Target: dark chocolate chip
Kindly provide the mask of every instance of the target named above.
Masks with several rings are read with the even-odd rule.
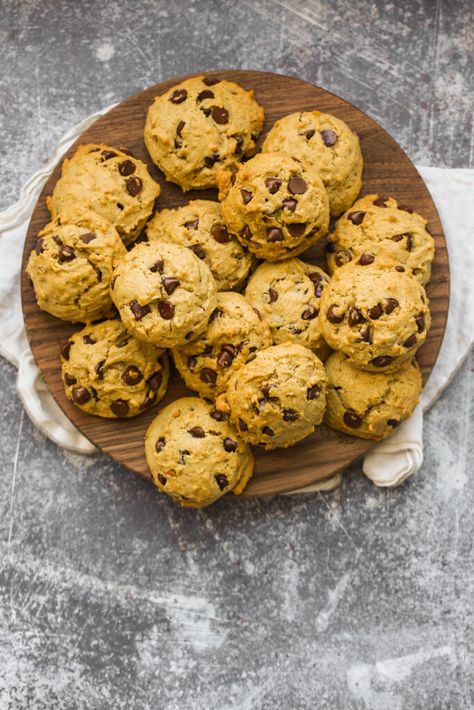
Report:
[[[223,311],[221,309],[217,308],[215,308],[211,314],[210,318],[209,319],[209,323],[213,322],[216,318],[221,316],[223,313]]]
[[[293,198],[287,198],[283,200],[282,204],[284,208],[291,212],[294,212],[297,206],[297,202],[298,201]]]
[[[243,189],[240,190],[240,191],[243,203],[246,205],[247,204],[251,201],[253,197],[253,193],[247,190]]]
[[[223,445],[226,452],[231,453],[237,451],[238,446],[237,442],[233,440],[229,437],[226,437],[223,442]]]
[[[276,227],[270,227],[272,228],[268,228],[266,233],[267,235],[267,241],[271,243],[282,241],[284,240],[283,234],[281,229]]]
[[[211,232],[212,237],[219,243],[223,244],[228,243],[232,240],[232,236],[229,233],[225,225],[217,224],[212,227]]]
[[[399,265],[398,264],[395,268],[396,271],[401,273],[405,272],[405,268],[403,266]]]
[[[336,312],[337,306],[333,304],[327,309],[326,314],[327,319],[330,323],[335,324],[341,323],[344,319],[344,314],[337,314]]]
[[[192,252],[201,260],[205,259],[206,255],[205,251],[200,244],[196,244],[189,247]]]
[[[214,166],[216,162],[218,162],[220,158],[220,156],[218,153],[214,153],[210,155],[205,157],[204,161],[206,166],[210,168]]]
[[[89,233],[82,234],[80,238],[83,243],[88,244],[97,238],[97,235],[91,232],[87,232]]]
[[[398,300],[394,298],[388,298],[384,299],[384,310],[386,314],[389,314],[393,312],[393,311],[399,304]]]
[[[203,429],[201,427],[197,426],[188,430],[188,434],[189,432],[193,438],[203,438],[205,437],[205,433]]]
[[[122,418],[126,417],[129,411],[129,405],[127,401],[123,399],[117,399],[111,403],[111,409],[112,413],[116,415],[117,417]]]
[[[160,483],[164,486],[165,486],[167,482],[167,478],[162,474],[158,474],[157,477]]]
[[[113,151],[106,150],[102,150],[104,151],[101,151],[101,156],[103,157],[104,161],[107,160],[111,159],[117,156],[117,153]]]
[[[359,428],[362,423],[362,418],[353,410],[347,410],[343,416],[343,420],[346,425],[351,428]]]
[[[197,357],[192,355],[187,358],[187,364],[188,368],[192,370],[196,367],[197,363]]]
[[[348,318],[348,322],[349,326],[353,327],[358,324],[365,320],[361,312],[358,308],[352,307],[349,310]]]
[[[383,314],[383,310],[382,305],[379,303],[372,307],[372,308],[368,309],[368,315],[372,320],[376,320],[380,318]]]
[[[379,196],[373,203],[374,205],[382,208],[386,208],[388,205],[386,204],[388,198],[382,197],[384,196]]]
[[[143,185],[141,178],[137,176],[130,176],[126,181],[125,186],[128,193],[133,197],[137,195],[141,192]]]
[[[298,176],[294,176],[289,179],[288,185],[288,189],[291,194],[302,194],[306,192],[307,188],[306,182],[302,178]]]
[[[408,252],[411,252],[413,248],[413,237],[411,234],[407,234],[406,237],[406,248]]]
[[[413,347],[416,343],[417,342],[417,338],[416,334],[413,334],[403,342],[404,347],[409,348]]]
[[[325,129],[321,131],[320,130],[320,134],[325,145],[325,146],[330,147],[334,145],[337,141],[338,137],[336,133],[333,130],[329,129]]]
[[[164,289],[168,295],[170,295],[175,291],[178,286],[180,286],[180,280],[176,278],[172,277],[166,277],[162,279],[162,282]]]
[[[86,335],[84,336],[83,337],[83,343],[86,344],[95,344],[96,342],[90,335]]]
[[[355,211],[349,213],[347,218],[355,225],[360,225],[363,221],[366,213],[363,211]]]
[[[185,125],[185,121],[181,120],[178,124],[176,128],[176,135],[180,137],[182,137],[182,131]]]
[[[62,343],[60,348],[62,357],[66,360],[69,360],[71,345],[72,347],[72,342],[68,340],[63,343]]]
[[[213,370],[210,368],[203,368],[200,372],[200,380],[206,384],[215,384],[217,379],[217,373]]]
[[[281,181],[276,178],[275,178],[270,177],[265,179],[265,185],[270,193],[271,194],[275,194],[280,189],[281,185]]]
[[[72,388],[72,395],[73,401],[77,404],[85,404],[90,400],[91,396],[88,390],[82,386]]]
[[[313,400],[319,398],[321,392],[321,388],[319,384],[315,384],[307,389],[306,399],[309,400]]]
[[[38,255],[44,252],[44,239],[42,238],[38,238],[36,241],[35,247],[34,248],[36,252]]]
[[[118,348],[122,348],[126,346],[130,340],[131,336],[128,335],[124,337],[117,340],[116,345]]]
[[[274,436],[274,433],[272,429],[268,426],[264,426],[262,429],[262,434],[272,437]]]
[[[122,378],[125,383],[130,386],[133,386],[139,383],[143,379],[143,375],[139,368],[133,365],[129,365],[123,373]]]
[[[372,264],[374,261],[375,257],[372,253],[366,252],[360,255],[357,263],[364,266]]]
[[[205,89],[199,93],[197,97],[197,101],[200,102],[206,99],[210,99],[214,98],[214,94],[211,90],[207,89]]]
[[[415,322],[417,326],[418,332],[421,333],[424,331],[425,327],[425,317],[423,313],[419,313],[415,318]]]
[[[242,153],[244,140],[242,136],[234,136],[236,143],[235,151],[233,151],[237,154]],[[235,181],[235,175],[231,176],[234,177],[234,183]],[[232,183],[232,179],[231,177],[231,181]]]
[[[269,303],[273,303],[277,301],[278,299],[278,292],[274,289],[270,287],[268,290],[269,302]]]
[[[203,83],[208,86],[211,86],[221,82],[222,81],[218,79],[213,77],[206,77],[204,78],[203,79]]]
[[[71,386],[77,383],[77,379],[73,376],[68,373],[65,373],[64,376],[64,381],[67,386]]]
[[[163,437],[159,437],[155,445],[155,450],[156,448],[157,453],[160,453],[164,448],[166,444],[165,438]]]
[[[210,412],[210,416],[215,420],[220,422],[225,421],[228,419],[228,415],[224,412],[215,409]]]
[[[352,260],[352,256],[351,252],[345,249],[344,249],[336,251],[335,260],[336,264],[340,267],[349,262]]]
[[[103,380],[104,376],[104,369],[105,360],[102,360],[95,365],[94,370],[99,380]]]
[[[315,132],[315,130],[309,130],[307,131],[306,131],[305,135],[307,139],[308,140],[309,140],[314,136]]]
[[[318,313],[318,311],[311,305],[310,305],[302,312],[301,317],[304,320],[311,320],[317,317]]]
[[[328,241],[325,246],[325,251],[328,253],[334,253],[336,250],[336,244],[332,241]]]
[[[168,320],[172,319],[174,315],[175,311],[175,307],[170,301],[163,299],[159,299],[157,302],[157,307],[160,314],[163,319]]]
[[[239,419],[239,425],[240,431],[244,431],[242,432],[248,431],[248,427],[246,423],[240,418]]]
[[[284,409],[283,412],[283,420],[288,422],[292,422],[298,420],[299,416],[296,410],[292,409]]]
[[[248,225],[245,225],[241,231],[239,235],[245,239],[251,239],[252,235],[251,231]]]
[[[234,353],[229,347],[223,346],[220,352],[217,357],[216,361],[218,366],[223,367],[230,367],[237,352],[235,348],[233,348]]]
[[[201,108],[202,113],[207,117],[209,117],[211,114],[211,108],[209,107],[203,107],[205,108]]]
[[[293,223],[288,225],[287,224],[287,229],[291,236],[295,238],[301,237],[304,233],[306,228],[306,223]]]
[[[158,260],[150,267],[150,271],[154,273],[160,272],[160,274],[163,270],[164,266],[164,264],[162,260]]]
[[[118,165],[118,170],[121,175],[125,177],[131,175],[135,172],[136,168],[135,163],[130,160],[123,160]]]
[[[395,428],[399,426],[401,422],[400,420],[390,419],[387,422],[387,424],[393,428]]]
[[[169,99],[170,102],[174,104],[179,104],[185,101],[187,97],[187,90],[185,89],[178,89],[174,90]]]
[[[214,478],[215,478],[217,484],[220,490],[221,491],[225,490],[228,487],[229,483],[227,478],[225,474],[215,474]]]
[[[124,209],[124,205],[120,203],[116,203],[118,204],[116,205],[118,209],[122,211]]]
[[[224,107],[212,106],[212,117],[215,122],[222,125],[227,124],[229,119],[229,112]]]
[[[68,262],[74,260],[76,257],[74,250],[70,247],[66,245],[62,245],[59,251],[59,255],[58,259],[60,263]]]
[[[385,355],[386,356],[379,356],[373,359],[371,362],[375,367],[385,367],[391,363],[393,359],[393,357]]]
[[[137,321],[142,319],[146,315],[150,312],[150,305],[141,305],[136,301],[132,301],[129,306],[134,316]]]
[[[194,219],[196,220],[189,221],[185,223],[184,222],[184,227],[188,229],[190,229],[197,230],[199,226],[199,219]]]
[[[361,328],[359,332],[360,338],[362,342],[372,343],[373,341],[373,328],[369,325],[367,324]]]
[[[230,178],[230,184],[233,185],[235,184],[236,179],[236,175],[237,174],[233,173]]]

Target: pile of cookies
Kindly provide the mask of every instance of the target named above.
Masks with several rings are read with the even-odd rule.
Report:
[[[425,285],[429,280],[435,245],[423,218],[393,199],[371,194],[357,200],[362,184],[363,159],[357,135],[339,118],[314,110],[285,116],[272,126],[257,154],[257,140],[263,128],[264,112],[252,93],[232,82],[201,76],[186,80],[156,98],[148,111],[143,137],[153,163],[184,190],[218,187],[218,201],[196,199],[179,208],[153,211],[161,190],[144,164],[123,147],[83,144],[62,167],[62,174],[47,202],[52,219],[39,234],[27,266],[39,306],[57,318],[85,325],[61,346],[62,377],[67,397],[87,413],[110,418],[132,417],[159,403],[166,394],[169,377],[169,352],[185,384],[199,396],[179,398],[160,410],[145,434],[145,452],[154,483],[184,507],[205,507],[229,491],[241,494],[253,472],[252,445],[269,449],[291,446],[311,434],[323,421],[337,430],[375,440],[388,436],[415,408],[422,386],[421,373],[414,357],[431,324]],[[297,257],[326,236],[327,271]]]

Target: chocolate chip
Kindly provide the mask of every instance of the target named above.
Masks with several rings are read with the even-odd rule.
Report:
[[[358,308],[352,307],[349,309],[348,322],[349,326],[353,327],[358,324],[364,321],[365,320],[361,312]]]
[[[116,203],[118,204],[116,205],[118,209],[122,211],[124,209],[124,205],[120,203]]]
[[[355,211],[350,213],[349,212],[347,219],[348,219],[355,225],[360,225],[363,221],[366,213],[363,211]]]
[[[284,239],[282,231],[280,228],[272,227],[268,228],[266,233],[267,235],[267,241],[271,243],[283,241]]]
[[[89,233],[82,234],[80,238],[83,243],[88,244],[97,238],[97,235],[91,232],[87,232]]]
[[[59,236],[55,235],[57,236],[53,236],[53,239],[56,244],[61,247],[63,244],[63,243]]]
[[[102,360],[95,365],[94,370],[99,380],[103,380],[104,376],[104,370],[103,368],[106,360]]]
[[[346,425],[351,428],[359,428],[362,423],[362,418],[353,410],[344,411],[343,420]]]
[[[206,117],[209,117],[211,114],[211,108],[209,107],[204,107],[206,108],[201,108],[201,110]]]
[[[182,131],[185,125],[185,121],[181,120],[178,124],[176,128],[176,135],[180,137],[182,137]]]
[[[225,225],[218,224],[211,227],[211,234],[214,239],[219,243],[223,244],[228,243],[232,240],[232,236],[229,233]]]
[[[251,239],[252,235],[252,233],[248,225],[245,225],[241,231],[239,235],[245,239]]]
[[[315,132],[315,130],[308,130],[304,135],[306,136],[307,140],[309,140],[314,136]]]
[[[132,157],[134,157],[132,152],[126,147],[121,146],[117,149],[121,152]]]
[[[294,176],[289,179],[288,185],[288,189],[291,194],[302,194],[306,192],[307,188],[306,182],[302,178],[298,176]]]
[[[38,238],[36,241],[36,243],[34,249],[38,255],[44,252],[44,239],[42,238]]]
[[[367,324],[361,328],[359,332],[360,338],[362,342],[366,342],[370,344],[373,342],[373,328],[369,325]]]
[[[379,356],[373,359],[371,362],[375,367],[385,367],[391,363],[393,359],[393,357],[384,355],[386,356]]]
[[[225,490],[228,487],[229,483],[227,478],[226,475],[222,474],[215,474],[215,476],[214,477],[218,486],[221,491]]]
[[[321,131],[320,130],[320,134],[325,145],[325,146],[330,147],[334,145],[337,141],[338,138],[336,133],[333,130],[329,129],[325,129]]]
[[[141,192],[143,185],[141,178],[137,176],[130,176],[126,181],[125,186],[128,193],[133,197],[137,195]]]
[[[205,433],[203,429],[201,427],[197,426],[188,430],[188,434],[189,432],[193,438],[203,438],[205,437]]]
[[[66,360],[69,360],[70,354],[70,350],[72,345],[71,341],[68,340],[61,344],[60,349],[62,357]]]
[[[376,320],[380,318],[383,313],[383,309],[381,304],[379,303],[372,307],[372,308],[368,309],[368,313],[369,317],[373,320]]]
[[[102,150],[104,151],[101,151],[101,156],[103,157],[104,161],[117,157],[117,153],[113,151],[106,150]]]
[[[116,279],[117,281],[117,275],[113,276],[110,282],[110,286],[111,290],[113,290],[115,285]]]
[[[230,178],[230,184],[233,185],[235,184],[236,179],[236,175],[237,174],[233,173]]]
[[[91,396],[88,390],[82,386],[72,388],[72,395],[73,401],[77,404],[85,404],[90,400]]]
[[[130,160],[123,160],[118,165],[118,170],[121,176],[127,176],[131,175],[135,172],[136,168],[135,163]]]
[[[322,280],[317,283],[315,283],[314,288],[314,293],[317,298],[321,297],[325,285],[323,281],[324,280]]]
[[[371,253],[366,252],[361,255],[357,263],[360,265],[369,265],[373,263],[375,258],[373,254]]]
[[[198,258],[202,260],[206,258],[206,253],[202,246],[198,244],[194,244],[196,245],[191,245],[189,248]]]
[[[122,418],[126,417],[129,411],[129,406],[128,402],[123,399],[117,399],[111,403],[111,410],[117,417]]]
[[[214,153],[210,155],[205,157],[204,161],[206,166],[210,168],[214,166],[216,162],[218,162],[220,158],[220,156],[218,153]]]
[[[157,300],[157,307],[160,314],[163,319],[168,320],[172,319],[174,315],[175,311],[175,307],[170,301],[162,299]]]
[[[288,225],[287,224],[287,229],[291,236],[296,238],[300,237],[304,234],[306,227],[306,223],[293,223]]]
[[[398,264],[395,268],[396,271],[401,273],[405,272],[405,268],[403,266],[399,265]]]
[[[278,292],[274,289],[270,287],[268,290],[269,302],[269,303],[273,303],[277,301],[278,299]]]
[[[332,241],[328,241],[325,246],[325,251],[328,253],[334,253],[336,250],[336,244]]]
[[[203,79],[203,83],[208,86],[211,86],[221,82],[222,81],[218,79],[213,77],[206,77],[204,78]]]
[[[235,138],[236,142],[235,152],[236,154],[240,154],[242,152],[244,140],[242,136],[232,136]],[[235,181],[235,176],[231,176],[234,177],[234,183]]]
[[[321,388],[319,384],[315,384],[307,389],[306,399],[309,400],[313,400],[319,398],[321,392]]]
[[[424,331],[425,327],[425,317],[423,313],[419,313],[415,318],[415,322],[417,326],[418,332],[421,333]]]
[[[163,270],[164,264],[162,259],[158,260],[150,267],[150,271],[153,273],[162,272]]]
[[[275,178],[270,177],[265,179],[265,185],[270,193],[271,194],[275,194],[280,189],[281,185],[281,181],[276,178]]]
[[[164,448],[166,444],[166,441],[164,437],[161,437],[156,441],[155,448],[158,454],[159,453],[164,449]]]
[[[292,422],[297,420],[299,416],[296,410],[292,409],[284,409],[283,412],[283,420],[288,422]]]
[[[226,452],[231,453],[237,451],[238,446],[237,442],[233,440],[229,437],[226,437],[223,442],[223,445]]]
[[[413,248],[413,239],[412,235],[408,234],[406,236],[406,248],[408,252],[411,252]]]
[[[387,424],[393,428],[395,428],[399,426],[401,422],[400,420],[390,419],[387,422]]]
[[[228,419],[228,415],[224,412],[215,409],[210,412],[210,416],[215,420],[220,422],[225,421]]]
[[[123,381],[129,386],[133,386],[139,383],[143,379],[143,375],[139,368],[133,365],[127,367],[122,376]]]
[[[59,251],[59,258],[58,256],[59,263],[69,262],[75,259],[76,257],[74,250],[70,247],[66,245],[62,245]]]
[[[237,352],[233,346],[227,347],[229,346],[223,346],[220,352],[217,357],[216,361],[218,366],[223,367],[230,367]]]
[[[150,312],[150,305],[141,305],[135,300],[130,303],[129,306],[134,316],[137,321],[142,319],[146,315]]]
[[[223,313],[223,311],[221,309],[217,308],[215,308],[211,314],[210,318],[209,319],[209,323],[213,322],[216,318],[221,316]]]
[[[176,278],[172,277],[166,277],[162,279],[162,283],[165,290],[168,295],[171,295],[176,289],[180,284],[180,280]]]
[[[264,426],[262,429],[262,434],[272,437],[274,436],[274,433],[272,429],[268,426]]]
[[[386,208],[388,205],[386,204],[388,199],[389,198],[387,198],[380,196],[373,202],[374,205],[382,208]]]
[[[388,298],[384,299],[384,309],[386,314],[389,314],[393,312],[393,311],[399,304],[398,300],[394,298]]]
[[[305,309],[301,315],[302,320],[311,320],[317,317],[318,313],[318,311],[311,305]]]
[[[199,226],[199,219],[194,219],[196,220],[189,221],[185,223],[184,222],[184,227],[188,229],[190,229],[197,230]]]
[[[340,267],[349,262],[352,260],[352,255],[350,251],[343,249],[336,252],[335,259],[336,264]]]
[[[67,386],[71,386],[77,383],[77,379],[73,376],[68,373],[65,373],[64,376],[64,381]]]
[[[240,431],[244,431],[242,432],[248,431],[248,427],[246,423],[240,418],[239,419],[239,425]]]
[[[167,482],[167,478],[163,475],[162,474],[158,474],[157,477],[160,483],[164,486],[165,486]]]
[[[341,323],[344,319],[344,314],[342,314],[338,315],[336,312],[337,306],[334,304],[327,309],[326,314],[327,319],[330,323],[335,324]]]
[[[122,348],[126,346],[130,340],[130,337],[132,336],[126,336],[117,340],[116,345],[118,348]]]
[[[284,208],[291,212],[294,212],[297,206],[297,201],[293,198],[287,198],[283,200],[282,204]]]
[[[187,97],[187,90],[185,89],[178,89],[174,90],[169,99],[170,102],[174,104],[179,104],[185,101]]]
[[[95,344],[96,342],[90,335],[86,335],[84,336],[83,337],[83,343],[86,344]]]
[[[203,368],[200,372],[200,380],[206,384],[215,384],[217,379],[217,373],[213,370],[210,368]]]
[[[189,356],[187,359],[187,364],[188,368],[192,370],[196,367],[197,363],[197,357],[195,356]]]
[[[417,342],[417,338],[416,334],[413,334],[403,342],[404,347],[409,348],[413,347],[416,343]]]
[[[247,190],[243,189],[240,190],[240,191],[243,203],[246,205],[247,204],[251,201],[253,197],[253,193]]]
[[[229,117],[229,112],[224,107],[212,106],[212,117],[215,122],[222,125],[228,123]]]
[[[207,89],[205,89],[199,93],[197,97],[197,101],[200,102],[206,99],[211,99],[215,96],[213,92]]]

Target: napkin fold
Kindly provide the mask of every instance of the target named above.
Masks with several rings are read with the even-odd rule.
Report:
[[[474,322],[473,282],[474,278],[474,170],[417,167],[431,193],[439,211],[447,239],[451,270],[451,296],[447,328],[438,360],[425,388],[420,403],[411,417],[407,420],[386,440],[376,445],[364,458],[363,471],[377,486],[396,486],[419,469],[423,460],[423,445],[422,441],[423,413],[436,399],[456,373],[473,344]],[[45,183],[59,159],[79,135],[98,118],[110,110],[111,106],[85,119],[63,136],[46,166],[33,175],[22,188],[18,202],[0,214],[0,231],[4,266],[0,275],[0,354],[18,368],[17,392],[30,418],[46,436],[59,445],[83,454],[92,454],[96,449],[72,424],[63,413],[49,392],[35,364],[25,333],[21,306],[20,279],[23,245],[29,221],[38,197]],[[342,477],[340,473],[330,478],[294,492],[308,492],[331,489],[339,485]]]

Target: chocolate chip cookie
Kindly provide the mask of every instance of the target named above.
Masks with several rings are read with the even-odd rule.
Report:
[[[211,399],[225,390],[229,379],[242,365],[254,358],[257,352],[270,346],[272,342],[269,326],[241,294],[230,292],[217,293],[217,305],[210,317],[208,327],[201,336],[186,345],[173,349],[173,355],[176,366],[188,387],[203,396]]]
[[[283,153],[266,153],[257,155],[240,166],[235,174],[228,171],[218,173],[219,194],[224,220],[229,230],[237,235],[242,244],[260,258],[270,261],[279,261],[296,255],[306,250],[326,232],[329,222],[328,196],[318,173],[312,169],[307,169],[302,163]]]
[[[226,393],[217,397],[216,404],[219,411],[229,412],[231,421],[239,432],[240,437],[252,444],[259,445],[266,449],[273,449],[279,447],[289,447],[312,433],[317,425],[321,423],[324,413],[326,401],[326,378],[324,366],[313,352],[299,344],[288,343],[274,346],[258,353],[254,359],[242,367],[230,378]]]
[[[119,319],[112,319],[84,327],[61,345],[61,361],[62,377],[67,397],[76,405],[85,412],[107,418],[126,418],[134,416],[149,408],[160,401],[166,393],[169,376],[168,358],[164,350],[134,338]]]
[[[368,372],[357,369],[343,353],[338,352],[331,355],[325,363],[328,382],[325,421],[330,427],[361,438],[379,440],[389,436],[400,423],[410,416],[418,402],[422,387],[422,378],[419,366],[414,359],[404,363],[394,372]]]
[[[323,360],[327,357],[330,351],[322,336],[318,322],[321,296],[325,287],[329,282],[329,276],[319,268],[303,262],[296,257],[286,261],[275,263],[264,262],[259,265],[247,284],[245,295],[249,302],[260,311],[270,326],[274,344],[289,342],[298,343],[313,350],[318,357]]]
[[[395,199],[372,194],[359,199],[338,221],[326,245],[327,261],[331,273],[344,264],[359,257],[364,252],[389,255],[405,266],[408,272],[413,274],[423,285],[430,280],[432,262],[434,257],[434,240],[426,228],[426,220],[408,207],[399,206]]]
[[[127,329],[137,337],[161,347],[174,347],[195,339],[206,329],[209,318],[216,305],[216,283],[207,265],[188,249],[174,244],[162,242],[142,242],[127,253],[114,272],[111,284],[112,298]]]
[[[253,91],[246,91],[235,83],[210,76],[197,76],[182,82],[156,98],[148,111],[144,134],[145,143],[152,160],[164,173],[167,180],[179,184],[184,191],[215,186],[216,182],[215,167],[232,167],[245,157],[253,155],[256,147],[255,142],[263,126],[264,111],[254,98]]]
[[[311,112],[299,112],[288,115],[276,122],[266,137],[262,147],[263,152],[283,151],[299,160],[305,165],[318,171],[328,192],[331,216],[337,216],[352,205],[360,191],[362,183],[363,160],[358,137],[346,123],[332,115],[316,111]]]
[[[238,495],[243,491],[253,472],[254,460],[249,446],[240,439],[225,415],[215,410],[214,406],[196,397],[186,397],[174,401],[160,411],[149,427],[145,439],[145,451],[148,464],[156,486],[184,507],[201,508],[210,504],[230,491]]]
[[[72,208],[85,208],[94,211],[114,225],[125,244],[129,244],[138,237],[151,213],[156,199],[160,192],[160,186],[150,177],[146,164],[130,155],[126,148],[114,148],[101,144],[80,145],[72,157],[63,161],[62,174],[55,187],[52,196],[48,197],[47,204],[53,217]]]
[[[423,287],[413,275],[409,274],[404,266],[385,256],[376,257],[368,252],[336,270],[329,285],[324,289],[320,304],[320,325],[324,337],[331,348],[344,352],[353,364],[363,369],[372,371],[393,370],[412,357],[425,340],[431,322],[427,296]]]
[[[218,291],[238,289],[246,278],[253,262],[253,258],[241,245],[235,235],[229,232],[223,221],[220,203],[208,200],[193,200],[186,205],[176,209],[164,209],[154,215],[147,225],[147,233],[149,241],[163,241],[172,242],[189,248],[208,265],[215,279]]]
[[[110,283],[113,269],[125,254],[126,250],[116,230],[110,223],[91,211],[83,211],[75,214],[71,209],[68,215],[59,214],[40,232],[28,261],[27,270],[33,284],[38,305],[43,310],[60,319],[75,322],[90,322],[106,316],[113,307],[110,295]]]

